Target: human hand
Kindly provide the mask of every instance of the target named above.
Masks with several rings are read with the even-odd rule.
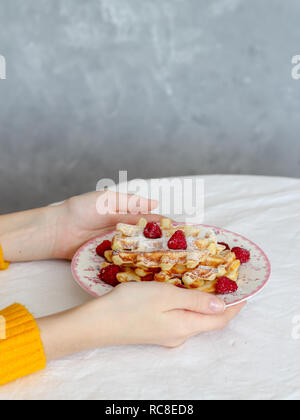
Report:
[[[71,259],[76,251],[82,244],[106,231],[113,230],[118,222],[122,222],[130,224],[135,224],[141,216],[152,221],[157,221],[161,219],[161,216],[148,214],[158,206],[158,201],[150,200],[134,195],[119,194],[108,191],[106,192],[95,192],[71,198],[57,208],[56,223],[56,234],[55,241],[53,245],[53,257],[58,258]],[[111,212],[101,213],[100,204],[100,199],[103,204],[107,199],[110,203]]]
[[[223,329],[238,314],[245,304],[242,304],[226,309],[223,301],[218,297],[195,290],[184,290],[171,285],[155,282],[144,282],[140,283],[123,283],[104,296],[65,313],[44,319],[39,321],[43,341],[48,360],[59,358],[69,354],[104,346],[136,344],[153,344],[168,347],[175,347],[181,345],[187,339],[199,333]]]
[[[118,222],[133,224],[137,222],[140,217],[144,217],[149,220],[154,221],[160,220],[161,216],[148,214],[158,206],[157,202],[133,195],[119,194],[109,192],[95,192],[71,198],[61,204],[23,212],[0,216],[0,242],[3,248],[5,260],[13,262],[38,260],[55,258],[62,259],[72,259],[73,255],[82,244],[106,231],[113,230]],[[100,200],[109,200],[111,211],[101,212],[98,205]]]
[[[238,306],[225,310],[225,302],[218,297],[195,290],[186,290],[167,284],[155,282],[136,283],[131,282],[119,285],[112,292],[89,304],[89,321],[93,320],[91,326],[91,337],[94,330],[95,338],[100,332],[101,340],[105,337],[106,345],[143,344],[156,344],[171,347],[180,345],[188,338],[203,332],[222,329],[237,315],[244,305]],[[97,345],[97,338],[94,344]]]

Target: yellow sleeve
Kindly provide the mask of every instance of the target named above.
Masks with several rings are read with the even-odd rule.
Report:
[[[0,243],[0,270],[4,270],[8,269],[8,268],[10,264],[10,263],[5,261],[4,258],[3,251]]]
[[[42,342],[38,326],[32,315],[27,311],[25,307],[19,304],[15,304],[0,312],[0,386],[20,378],[36,372],[45,368],[46,364],[46,359]]]

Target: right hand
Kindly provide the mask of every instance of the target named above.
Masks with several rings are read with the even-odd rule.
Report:
[[[151,344],[173,347],[180,345],[188,338],[203,332],[223,329],[240,311],[244,307],[244,303],[225,310],[224,301],[213,295],[194,290],[184,290],[171,285],[155,282],[135,283],[131,282],[119,285],[113,291],[97,300],[88,303],[87,307],[82,307],[82,318],[86,317],[85,312],[89,312],[90,336],[94,335],[93,347],[104,345]]]
[[[67,312],[41,319],[38,321],[48,361],[62,357],[69,354],[100,347],[107,346],[138,344],[154,344],[169,347],[175,347],[184,343],[186,339],[203,332],[223,329],[238,314],[245,304],[242,304],[226,309],[223,301],[218,297],[195,290],[184,290],[168,284],[153,282],[143,282],[139,283],[125,283],[118,286],[106,295]]]

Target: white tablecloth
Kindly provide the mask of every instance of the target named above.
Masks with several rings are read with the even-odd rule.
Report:
[[[269,257],[272,265],[272,278],[266,289],[249,303],[237,319],[224,331],[204,334],[191,339],[180,348],[168,349],[152,346],[132,346],[100,349],[75,355],[49,364],[46,370],[0,388],[0,399],[205,399],[229,398],[248,399],[300,399],[300,340],[295,339],[300,330],[294,323],[300,315],[300,180],[268,177],[233,176],[204,176],[206,189],[205,206],[205,223],[220,226],[244,235],[262,247]],[[17,301],[24,304],[38,317],[67,309],[91,299],[73,282],[69,262],[47,261],[12,265],[8,271],[0,273],[0,308]]]

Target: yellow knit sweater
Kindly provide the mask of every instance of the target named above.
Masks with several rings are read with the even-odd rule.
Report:
[[[0,312],[0,386],[45,368],[46,364],[46,359],[43,346],[41,340],[38,326],[32,315],[27,311],[25,307],[19,304],[15,304]]]
[[[5,270],[9,267],[10,263],[5,261],[4,258],[3,251],[0,243],[0,270]]]

